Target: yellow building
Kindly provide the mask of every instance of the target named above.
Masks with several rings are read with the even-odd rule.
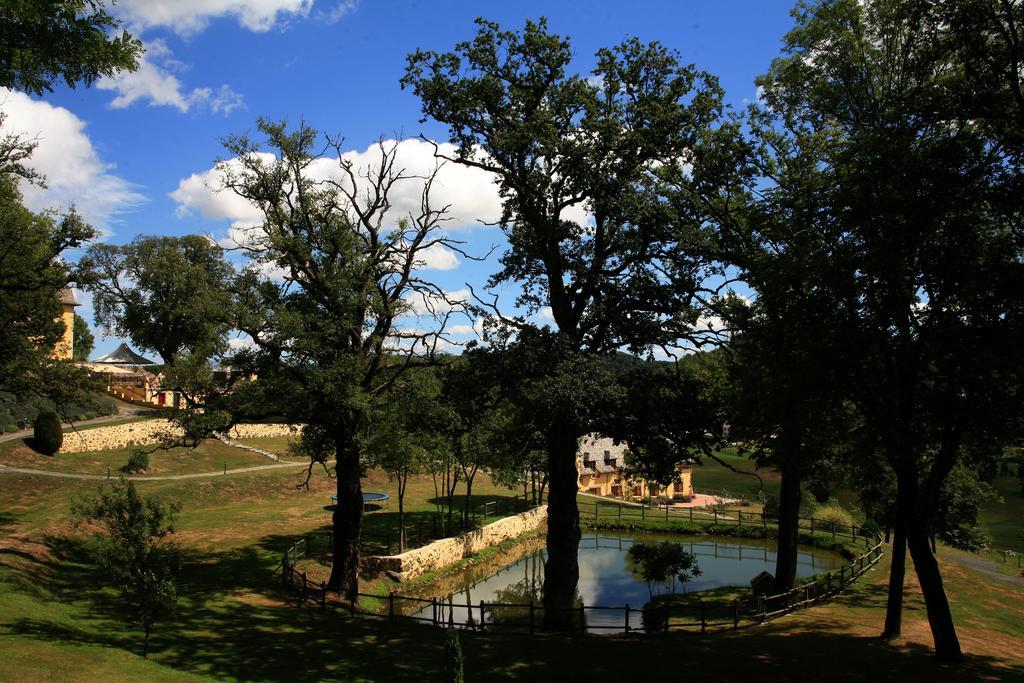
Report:
[[[635,499],[658,496],[672,497],[678,495],[689,497],[693,496],[691,464],[685,462],[678,465],[675,481],[667,487],[663,487],[629,477],[625,469],[625,457],[628,449],[625,444],[615,444],[612,439],[593,434],[589,434],[582,439],[577,455],[578,489],[591,494],[622,499]]]
[[[75,308],[80,305],[75,298],[72,288],[63,288],[60,292],[60,300],[62,308],[61,321],[64,325],[63,338],[55,345],[53,354],[56,358],[69,360],[73,359],[74,339],[74,324]]]

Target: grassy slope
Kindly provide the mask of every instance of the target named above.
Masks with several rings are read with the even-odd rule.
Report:
[[[705,458],[702,464],[693,466],[692,482],[695,492],[700,493],[718,494],[724,490],[733,497],[753,497],[760,485],[755,477],[738,474],[710,458]],[[732,467],[742,472],[759,475],[763,480],[766,493],[777,495],[779,490],[780,478],[775,470],[768,468],[757,469],[752,459],[737,455],[735,449],[728,448],[717,452],[717,456]]]
[[[150,662],[137,657],[138,635],[128,627],[90,563],[80,536],[68,526],[67,501],[96,487],[91,483],[4,476],[0,495],[0,680],[177,680],[196,676],[226,679],[315,680],[429,680],[438,678],[443,657],[443,634],[413,625],[349,620],[341,614],[291,606],[291,596],[279,592],[273,572],[283,547],[299,534],[326,526],[330,517],[325,507],[334,482],[316,476],[307,490],[295,487],[303,478],[299,473],[278,471],[212,480],[142,484],[142,490],[183,500],[186,506],[178,532],[189,553],[184,575],[186,599],[178,615],[158,629]],[[939,558],[968,659],[965,672],[942,667],[930,659],[930,640],[922,603],[911,579],[904,641],[889,645],[874,639],[882,624],[886,564],[868,574],[867,580],[839,601],[747,631],[704,637],[693,635],[630,641],[596,639],[497,637],[466,633],[463,638],[468,680],[548,680],[583,676],[601,680],[699,673],[702,679],[753,677],[760,681],[791,680],[803,673],[827,671],[837,681],[877,678],[931,681],[951,678],[993,680],[1024,674],[1024,655],[1017,644],[1023,639],[1024,588],[951,561],[956,552],[942,549]],[[432,510],[433,485],[427,478],[410,485],[411,509]],[[373,472],[364,487],[393,493],[393,486]],[[474,488],[483,494],[500,495],[483,482]],[[394,516],[392,511],[369,514],[370,520]]]
[[[990,505],[979,515],[979,525],[993,539],[993,547],[1001,549],[1009,549],[1024,553],[1024,498],[1019,480],[1015,475],[995,478],[993,485],[1003,498],[1003,502]]]
[[[42,455],[32,450],[21,441],[0,444],[0,463],[12,467],[26,468],[84,474],[106,475],[108,466],[114,477],[137,447],[128,447],[96,452],[72,453],[61,452],[53,456]],[[215,440],[206,440],[197,449],[178,448],[154,451],[150,455],[150,465],[146,475],[171,475],[195,472],[208,472],[220,470],[225,466],[233,468],[271,464],[271,460],[258,454],[241,449],[229,447]],[[142,447],[147,450],[153,447]]]

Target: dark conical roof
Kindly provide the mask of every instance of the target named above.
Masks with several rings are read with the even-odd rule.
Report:
[[[103,363],[119,365],[135,365],[139,366],[156,365],[154,362],[136,353],[129,348],[126,343],[122,343],[119,347],[112,352],[91,361],[93,363]]]

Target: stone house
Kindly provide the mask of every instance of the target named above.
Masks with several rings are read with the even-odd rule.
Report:
[[[627,500],[657,496],[661,495],[671,497],[677,495],[693,497],[692,478],[692,465],[688,462],[683,462],[678,466],[676,480],[668,486],[664,487],[630,477],[626,472],[625,459],[628,449],[625,443],[615,444],[612,439],[595,434],[588,434],[581,440],[577,456],[578,484],[579,490],[591,494]]]

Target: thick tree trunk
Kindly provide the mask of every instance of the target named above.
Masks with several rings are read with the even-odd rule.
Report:
[[[903,519],[897,519],[893,526],[893,539],[891,551],[891,564],[888,588],[887,607],[884,629],[881,638],[886,639],[893,639],[901,637],[903,596],[907,543],[906,542],[906,528]]]
[[[907,537],[907,542],[925,601],[929,622],[932,632],[937,657],[943,660],[954,661],[962,658],[962,654],[938,565],[929,545],[927,525],[916,523],[910,526]]]
[[[783,464],[779,505],[777,556],[775,578],[775,589],[779,592],[789,590],[794,586],[797,569],[799,529],[799,515],[802,492],[802,477],[797,469]]]
[[[549,476],[547,550],[543,591],[544,625],[549,628],[565,629],[572,628],[575,615],[574,606],[579,576],[578,549],[581,536],[576,498],[578,477],[576,466],[577,436],[569,424],[556,422],[547,435]]]
[[[477,469],[475,466],[470,473],[470,471],[464,471],[464,475],[466,483],[466,496],[464,504],[463,517],[463,526],[468,528],[470,518],[471,500],[473,480],[474,480]]]
[[[337,504],[332,518],[333,538],[333,565],[327,587],[353,601],[357,598],[363,506],[358,448],[347,431],[341,431],[335,436],[336,458]]]

